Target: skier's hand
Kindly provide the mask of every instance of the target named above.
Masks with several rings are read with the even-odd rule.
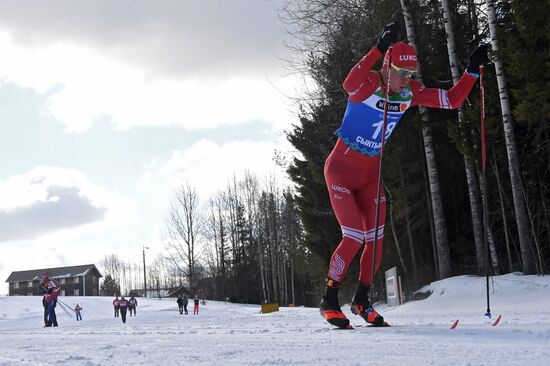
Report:
[[[399,22],[395,21],[386,25],[383,30],[377,42],[376,46],[381,53],[384,54],[391,44],[396,42],[400,31],[400,27]]]
[[[482,44],[471,53],[469,57],[469,62],[466,68],[467,72],[471,74],[479,74],[480,70],[480,65],[487,63],[489,61],[488,56],[488,44]]]

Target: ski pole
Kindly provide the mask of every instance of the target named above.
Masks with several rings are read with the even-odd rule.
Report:
[[[486,140],[485,121],[484,98],[484,86],[483,81],[484,69],[484,65],[480,65],[480,90],[481,102],[480,106],[481,112],[481,140],[482,174],[481,184],[482,184],[483,214],[484,238],[485,265],[486,285],[486,289],[487,309],[485,315],[489,318],[491,318],[490,303],[489,278],[489,273],[490,269],[489,262],[490,261],[489,256],[488,237],[487,233],[488,225],[487,193],[486,180]]]
[[[62,301],[58,298],[57,301],[59,302],[65,306],[72,311],[74,312],[76,311],[67,304]]]
[[[391,81],[391,74],[392,52],[393,48],[391,45],[388,50],[388,65],[386,89],[384,108],[382,132],[380,153],[379,156],[379,167],[377,185],[377,194],[375,218],[374,239],[372,253],[371,282],[371,291],[374,284],[374,280],[376,260],[376,256],[378,236],[380,216],[380,204],[381,188],[383,160],[383,155],[385,143],[385,138],[387,122],[387,117],[389,97],[389,92]]]
[[[72,319],[73,318],[71,314],[69,312],[65,305],[63,305],[63,303],[59,301],[59,300],[58,298],[58,302],[61,308],[68,316],[68,317]]]

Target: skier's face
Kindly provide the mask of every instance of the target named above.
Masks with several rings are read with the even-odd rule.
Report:
[[[399,91],[404,88],[409,84],[411,79],[414,74],[414,71],[400,68],[397,67],[392,64],[390,78],[391,76],[390,84],[390,88],[394,91]]]

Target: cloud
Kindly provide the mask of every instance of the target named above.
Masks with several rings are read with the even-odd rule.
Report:
[[[89,1],[55,0],[40,2],[28,0],[19,0],[15,2],[0,2],[0,27],[10,31],[18,43],[33,47],[57,43],[61,40],[90,49],[104,49],[113,57],[149,70],[160,77],[186,77],[199,74],[218,77],[240,74],[262,74],[267,70],[279,67],[277,57],[283,57],[286,52],[283,46],[283,30],[276,10],[280,5],[280,0],[203,0],[199,1],[165,0],[156,3],[146,0],[101,0]]]
[[[229,144],[218,145],[211,141],[203,139],[184,151],[174,151],[171,159],[159,169],[159,173],[172,178],[172,185],[176,186],[185,181],[194,186],[203,198],[208,198],[216,191],[225,189],[229,180],[235,175],[238,177],[246,171],[252,172],[259,177],[266,177],[270,175],[278,176],[283,179],[283,172],[273,161],[275,150],[278,146],[271,142],[258,142],[248,141],[227,143]]]
[[[43,202],[35,202],[29,206],[23,207],[19,207],[9,211],[0,211],[0,241],[7,241],[27,239],[33,239],[49,232],[75,227],[85,224],[101,220],[104,218],[107,210],[103,207],[94,207],[89,200],[85,197],[80,196],[80,190],[76,187],[67,187],[51,186],[47,188],[48,193],[47,200]]]
[[[87,224],[99,223],[103,221],[121,222],[126,220],[125,216],[120,217],[122,213],[132,206],[131,202],[120,194],[91,184],[82,173],[74,170],[42,166],[38,167],[23,175],[11,177],[4,182],[0,182],[0,242],[34,239],[61,230],[77,228]]]
[[[0,79],[35,91],[46,96],[48,112],[66,127],[66,132],[82,132],[89,128],[96,120],[107,117],[117,128],[124,130],[137,126],[179,125],[189,129],[213,128],[225,124],[232,124],[261,119],[268,120],[279,126],[288,126],[290,118],[287,94],[297,83],[296,78],[277,75],[247,73],[239,75],[234,69],[227,67],[221,78],[190,73],[184,78],[156,78],[151,75],[152,69],[126,60],[118,59],[106,49],[95,49],[81,44],[67,43],[64,38],[54,43],[47,43],[28,47],[16,42],[10,32],[0,32],[0,47],[3,51],[3,56],[0,60]]]

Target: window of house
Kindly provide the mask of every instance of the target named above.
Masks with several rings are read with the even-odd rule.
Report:
[[[14,282],[14,289],[19,289],[19,282]]]
[[[75,289],[74,290],[74,296],[80,296],[79,293],[79,289],[77,288]]]
[[[60,294],[61,296],[65,296],[65,290],[60,290]]]
[[[30,287],[28,288],[33,287],[33,282],[32,281],[28,281],[27,287]]]
[[[80,282],[80,277],[76,276],[75,278],[74,276],[74,283],[77,284]]]
[[[65,284],[65,278],[61,278],[59,282],[62,286],[63,285]]]
[[[96,276],[92,276],[92,280],[94,285],[97,284],[97,277]]]

